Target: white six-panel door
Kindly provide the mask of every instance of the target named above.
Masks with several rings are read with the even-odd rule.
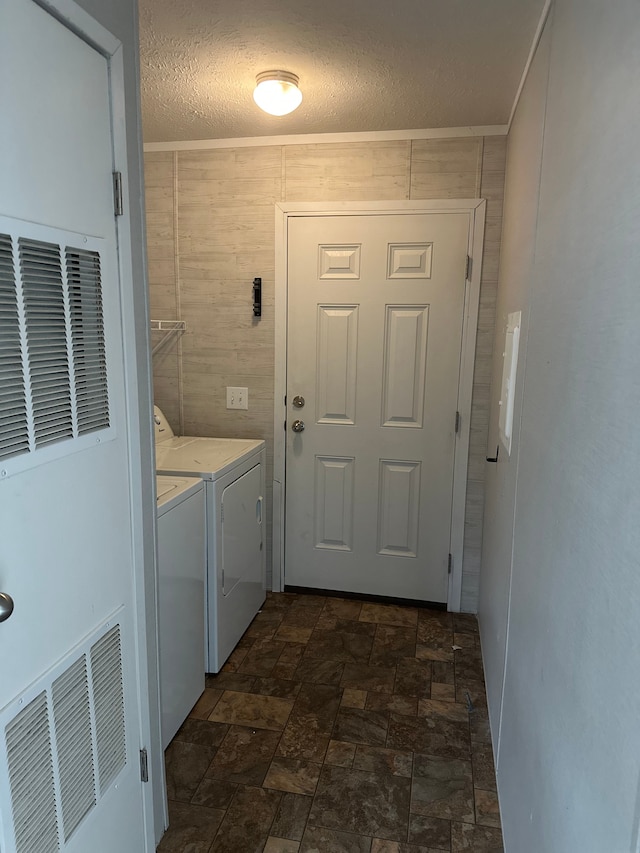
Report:
[[[112,185],[113,149],[111,118],[111,85],[109,60],[32,0],[4,0],[0,9],[0,151],[0,552],[0,591],[11,596],[16,608],[0,626],[0,849],[5,853],[114,853],[139,853],[145,849],[143,824],[131,506],[118,254]]]
[[[289,218],[285,574],[286,585],[364,593],[435,602],[447,600],[456,422],[470,217],[467,213],[303,216]],[[303,431],[293,431],[295,420],[303,421]]]

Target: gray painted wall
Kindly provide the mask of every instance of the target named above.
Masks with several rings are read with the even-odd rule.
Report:
[[[507,853],[637,853],[640,812],[640,702],[638,614],[640,610],[640,446],[636,425],[640,416],[640,376],[637,339],[640,314],[640,181],[638,81],[640,77],[640,18],[637,0],[556,0],[548,36],[551,44],[544,120],[541,111],[545,58],[543,41],[512,131],[507,170],[508,208],[500,283],[502,312],[521,306],[529,319],[519,382],[522,405],[520,433],[508,462],[504,458],[488,482],[480,617],[494,736],[500,732],[496,764]],[[537,226],[535,181],[540,155],[534,140],[544,133]],[[519,273],[514,258],[534,260]],[[501,365],[497,359],[493,384],[500,382]]]
[[[546,101],[551,26],[548,20],[534,57],[511,128],[508,141],[503,226],[503,243],[500,262],[500,281],[497,298],[493,372],[490,403],[489,448],[493,457],[498,441],[498,409],[508,313],[522,311],[521,340],[519,352],[511,452],[509,457],[504,446],[500,446],[499,465],[486,464],[485,521],[483,535],[483,555],[478,612],[482,631],[483,653],[490,664],[485,674],[495,751],[498,746],[508,619],[520,430],[534,250]]]

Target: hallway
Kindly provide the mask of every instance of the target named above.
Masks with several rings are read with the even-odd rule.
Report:
[[[166,751],[166,766],[171,826],[158,849],[160,853],[457,853],[499,853],[503,851],[477,624],[474,616],[318,596],[268,593],[267,601],[219,675],[207,677],[206,691]]]

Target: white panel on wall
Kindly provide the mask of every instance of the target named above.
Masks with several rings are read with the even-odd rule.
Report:
[[[318,259],[318,277],[323,280],[340,279],[360,279],[360,264],[361,246],[357,245],[320,245]]]
[[[416,557],[418,552],[418,527],[421,462],[381,460],[379,480],[378,541],[378,553],[406,557]]]
[[[388,279],[394,279],[427,279],[431,278],[433,243],[401,243],[388,245]]]
[[[320,305],[318,309],[317,332],[317,359],[318,373],[316,378],[317,410],[317,423],[355,424],[356,383],[356,365],[358,322],[358,305],[336,307]]]
[[[352,551],[353,511],[354,479],[355,459],[350,457],[315,456],[315,548],[348,551]]]
[[[428,305],[406,307],[389,305],[386,307],[383,380],[382,425],[386,427],[400,427],[421,428],[423,423],[424,397],[429,309]]]
[[[503,354],[503,367],[501,387],[501,394],[499,402],[499,430],[500,438],[509,455],[511,448],[515,396],[516,377],[518,360],[519,340],[521,321],[521,311],[508,313],[505,341],[505,348]]]

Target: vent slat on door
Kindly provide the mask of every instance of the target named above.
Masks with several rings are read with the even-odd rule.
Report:
[[[87,840],[93,837],[92,815],[108,792],[122,780],[121,772],[127,765],[121,622],[113,616],[106,624],[101,624],[77,647],[0,712],[0,779],[8,779],[10,803],[4,815],[0,841],[7,840],[7,853],[54,853],[71,850],[90,851]]]
[[[87,667],[84,655],[54,682],[52,687],[53,709],[60,777],[64,837],[67,841],[81,821],[96,803],[89,692]]]
[[[99,787],[101,795],[126,764],[125,716],[124,703],[120,627],[117,625],[91,648],[91,669],[95,708]]]
[[[100,259],[97,252],[83,251],[66,247],[66,263],[70,308],[76,390],[78,433],[82,434],[109,426],[108,395],[101,283]]]
[[[19,242],[20,265],[27,330],[27,345],[32,393],[33,416],[36,448],[73,436],[73,427],[70,378],[67,344],[67,328],[60,251],[59,245],[21,238]]]
[[[25,389],[22,360],[21,343],[15,273],[13,258],[12,241],[9,235],[0,234],[0,380],[1,396],[0,401],[2,416],[0,420],[0,458],[20,454],[29,450],[29,438]]]
[[[47,448],[47,460],[86,447],[91,434],[111,428],[102,285],[101,253],[92,245],[78,248],[68,244],[71,235],[16,222],[16,231],[0,235],[0,460],[23,456],[11,473],[37,463],[35,456],[40,449]]]
[[[22,711],[13,719],[6,729],[7,754],[12,803],[12,813],[17,853],[56,853],[59,849],[52,751],[49,727],[46,692],[42,692]]]

